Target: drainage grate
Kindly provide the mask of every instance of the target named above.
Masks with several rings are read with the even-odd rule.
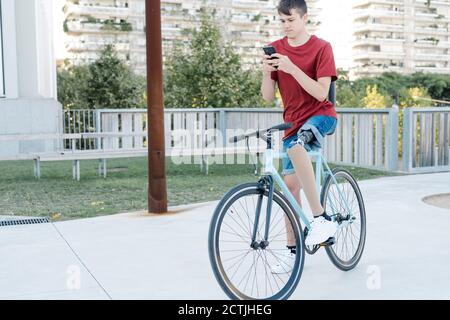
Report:
[[[22,225],[39,224],[44,223],[48,223],[51,221],[47,218],[26,218],[20,219],[21,218],[17,219],[5,220],[1,221],[0,219],[0,227],[11,226]]]

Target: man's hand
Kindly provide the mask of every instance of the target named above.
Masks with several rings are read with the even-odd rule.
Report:
[[[264,75],[269,76],[270,76],[271,72],[277,71],[277,69],[272,66],[271,63],[274,60],[270,60],[270,56],[268,55],[264,55],[263,58],[263,71]]]
[[[275,67],[275,66],[278,67],[278,70],[290,74],[292,74],[298,70],[298,67],[286,56],[277,53],[274,54],[270,56],[272,57],[279,58],[277,59],[269,60],[271,65]]]

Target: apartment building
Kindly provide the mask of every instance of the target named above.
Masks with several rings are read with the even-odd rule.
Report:
[[[356,0],[353,6],[354,23],[353,32],[354,32],[353,53],[354,68],[353,72],[355,77],[377,75],[386,72],[396,72],[407,74],[419,71],[450,74],[450,0],[380,0],[376,1]]]
[[[96,0],[68,0],[64,7],[65,19],[64,23],[65,39],[65,44],[67,52],[67,59],[74,64],[79,64],[91,62],[97,59],[100,52],[106,44],[114,43],[121,58],[126,61],[130,61],[133,68],[141,72],[145,72],[145,51],[146,53],[144,30],[145,23],[144,19],[145,5],[144,0],[138,1]]]
[[[262,50],[262,46],[284,36],[278,16],[276,8],[278,4],[279,0],[226,0],[220,1],[214,0],[210,0],[205,2],[208,7],[216,9],[216,16],[224,39],[232,44],[236,52],[241,56],[244,67],[250,68],[260,63]],[[171,2],[173,6],[167,6],[162,10],[168,10],[171,12],[163,15],[163,42],[168,50],[173,43],[180,40],[187,41],[188,35],[183,38],[183,31],[178,31],[181,26],[185,31],[199,26],[199,14],[202,1],[196,0],[185,1],[177,0],[168,1],[162,0],[165,3]],[[317,4],[317,0],[308,0],[309,13],[308,30],[314,34],[321,25],[316,19],[320,13],[320,9]],[[173,30],[174,26],[177,34],[171,37],[164,31],[168,28]],[[184,21],[176,25],[170,24],[170,21]],[[179,11],[183,12],[182,17]]]
[[[276,10],[277,0],[161,0],[163,51],[164,55],[168,55],[175,42],[187,42],[190,38],[192,29],[198,28],[200,24],[200,7],[206,7],[214,11],[224,39],[230,42],[242,58],[244,66],[248,68],[254,67],[260,60],[262,46],[283,36],[283,34]],[[146,70],[145,63],[146,58],[145,43],[145,0],[67,0],[64,10],[65,14],[64,28],[66,37],[67,58],[75,64],[85,63],[95,60],[104,45],[110,43],[116,43],[116,48],[121,58],[128,62],[137,73],[144,74]],[[308,1],[310,16],[308,27],[310,32],[314,33],[320,25],[315,20],[320,10],[317,6],[317,0]]]

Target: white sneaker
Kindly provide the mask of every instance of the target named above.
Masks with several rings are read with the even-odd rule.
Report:
[[[326,220],[324,217],[320,216],[320,217],[314,219],[314,220],[311,224],[311,230],[309,230],[308,234],[305,240],[305,245],[311,246],[320,244],[324,242],[330,238],[334,236],[337,230],[337,226],[335,222]]]
[[[288,249],[281,254],[277,256],[277,263],[271,266],[271,272],[274,274],[279,274],[288,273],[292,271],[295,261],[296,255],[294,254]]]

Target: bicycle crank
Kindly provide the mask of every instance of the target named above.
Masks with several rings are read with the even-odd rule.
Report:
[[[329,239],[324,242],[320,244],[320,247],[325,247],[334,245],[336,243],[336,239],[334,237],[330,237]]]

